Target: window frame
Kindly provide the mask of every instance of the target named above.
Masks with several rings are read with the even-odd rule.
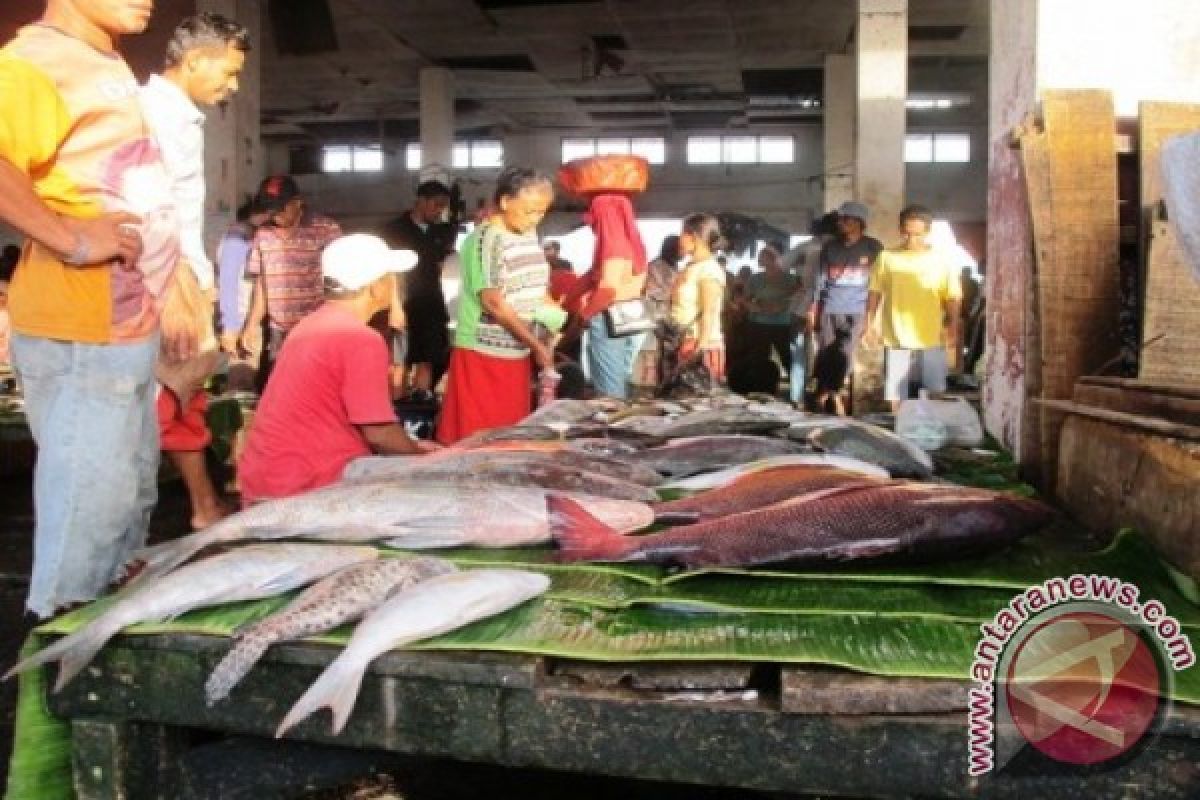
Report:
[[[685,147],[686,165],[703,167],[714,166],[772,166],[793,165],[797,164],[797,143],[795,134],[771,133],[707,133],[689,134],[686,138]],[[774,157],[764,158],[764,140],[779,140],[774,143],[778,145],[784,140],[789,140],[788,159]],[[702,159],[697,157],[699,148],[713,148],[715,143],[715,158],[706,157]],[[753,140],[753,158],[749,157],[746,145]]]

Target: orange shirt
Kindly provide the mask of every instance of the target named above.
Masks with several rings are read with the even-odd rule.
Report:
[[[127,211],[139,215],[144,252],[135,269],[115,265],[66,266],[55,253],[35,242],[24,248],[10,287],[9,307],[13,330],[23,334],[60,340],[102,344],[144,339],[158,328],[158,305],[179,258],[179,232],[169,181],[157,147],[143,119],[138,99],[139,86],[124,60],[43,24],[25,26],[0,52],[0,155],[30,177],[37,195],[55,212],[78,218],[93,218],[105,212]]]

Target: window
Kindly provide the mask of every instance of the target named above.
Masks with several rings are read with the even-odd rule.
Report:
[[[623,155],[631,154],[643,157],[652,165],[663,165],[666,161],[666,143],[662,137],[600,137],[598,138],[563,138],[561,151],[562,163],[598,155],[616,154]]]
[[[497,140],[472,140],[454,142],[452,153],[452,166],[456,169],[498,169],[503,167],[504,157],[503,143]],[[418,171],[423,165],[421,145],[414,142],[406,145],[405,156],[406,169],[410,171]]]
[[[788,164],[795,162],[795,142],[793,136],[769,135],[760,136],[740,134],[723,136],[690,136],[687,142],[687,159],[689,164]]]
[[[383,169],[383,153],[380,145],[332,145],[323,147],[322,160],[322,168],[324,172],[377,172]]]
[[[963,133],[918,133],[906,135],[905,143],[905,162],[910,163],[966,163],[970,161],[970,135]]]

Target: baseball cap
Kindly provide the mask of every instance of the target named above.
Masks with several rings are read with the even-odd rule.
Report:
[[[388,273],[401,273],[409,270],[417,263],[418,255],[410,250],[391,250],[381,238],[370,234],[356,233],[339,237],[326,246],[321,255],[322,276],[337,283],[341,288],[352,291],[364,288]]]
[[[300,195],[299,187],[293,178],[289,175],[273,175],[263,180],[254,201],[254,205],[260,210],[273,212],[282,210],[290,200]]]
[[[837,211],[838,215],[842,217],[853,217],[858,219],[865,223],[869,217],[869,212],[867,207],[863,204],[858,202],[849,201],[842,204]]]

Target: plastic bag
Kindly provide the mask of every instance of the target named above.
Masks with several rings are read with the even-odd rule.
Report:
[[[983,443],[984,435],[979,415],[967,401],[961,398],[933,399],[923,390],[918,398],[902,402],[896,418],[896,432],[930,452],[949,445],[965,447],[977,447]]]

